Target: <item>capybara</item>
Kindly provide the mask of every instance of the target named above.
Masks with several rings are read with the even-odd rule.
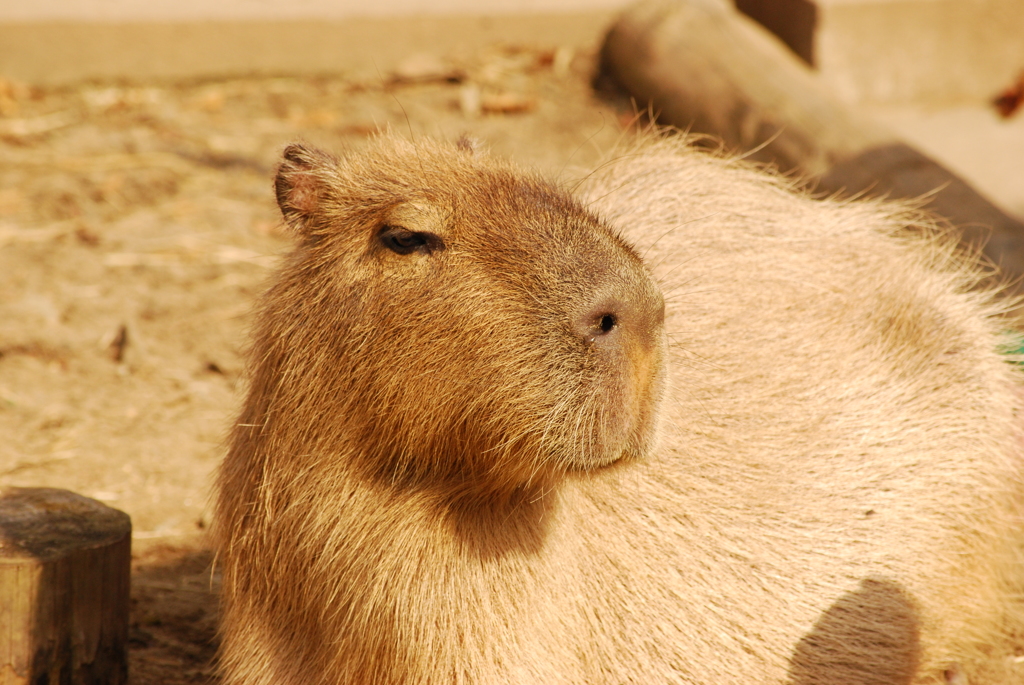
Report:
[[[682,136],[643,143],[601,166],[573,194],[467,144],[411,143],[385,136],[341,161],[304,146],[288,147],[276,178],[277,201],[298,242],[260,303],[254,324],[248,395],[219,475],[216,526],[224,588],[221,669],[227,685],[401,684],[831,683],[835,685],[1021,682],[1022,491],[1021,383],[997,300],[975,287],[982,270],[921,216],[903,206],[811,199],[765,171],[690,148]]]

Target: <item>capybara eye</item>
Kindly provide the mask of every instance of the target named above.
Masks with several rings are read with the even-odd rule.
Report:
[[[599,324],[602,333],[607,333],[611,331],[615,326],[617,322],[615,317],[611,314],[607,314],[601,317]]]
[[[441,241],[436,235],[429,233],[412,231],[403,227],[386,225],[380,229],[379,238],[383,245],[397,254],[406,255],[415,252],[429,253],[437,249],[441,245]]]

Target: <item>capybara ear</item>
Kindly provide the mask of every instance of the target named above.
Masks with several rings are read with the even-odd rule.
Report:
[[[317,212],[323,200],[326,190],[322,172],[336,168],[337,160],[325,152],[299,144],[293,144],[286,148],[275,179],[275,189],[278,203],[284,218],[291,227],[304,235],[310,232],[310,220]]]

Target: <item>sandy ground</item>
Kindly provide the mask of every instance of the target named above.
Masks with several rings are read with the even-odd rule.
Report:
[[[216,580],[206,543],[211,479],[243,387],[241,358],[250,305],[277,259],[290,246],[271,194],[271,176],[283,145],[300,138],[337,152],[358,148],[381,127],[412,137],[474,135],[498,153],[567,180],[569,168],[590,165],[622,135],[623,117],[594,97],[588,85],[594,56],[561,50],[495,46],[484,51],[406,63],[404,74],[421,82],[392,83],[386,76],[361,81],[341,78],[276,78],[169,84],[92,84],[52,90],[0,81],[0,484],[69,488],[129,512],[134,524],[133,608],[131,634],[131,681],[139,685],[211,682],[216,635]],[[894,127],[903,127],[927,150],[956,167],[1011,210],[1024,215],[1024,153],[1007,156],[1024,147],[1024,117],[1001,123],[980,105],[963,114],[880,112]],[[985,116],[984,132],[951,136],[948,131]],[[991,150],[977,149],[987,135]]]

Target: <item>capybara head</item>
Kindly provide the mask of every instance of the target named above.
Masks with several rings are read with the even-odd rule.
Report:
[[[394,482],[408,479],[489,492],[539,481],[568,470],[584,470],[645,456],[656,433],[656,408],[663,392],[664,360],[663,299],[637,254],[607,226],[552,184],[520,173],[475,151],[467,140],[453,146],[381,140],[367,152],[341,161],[299,144],[287,148],[276,179],[277,198],[284,217],[301,241],[265,300],[256,335],[254,388],[245,421],[255,441],[269,435],[305,454],[338,455],[371,474]]]

